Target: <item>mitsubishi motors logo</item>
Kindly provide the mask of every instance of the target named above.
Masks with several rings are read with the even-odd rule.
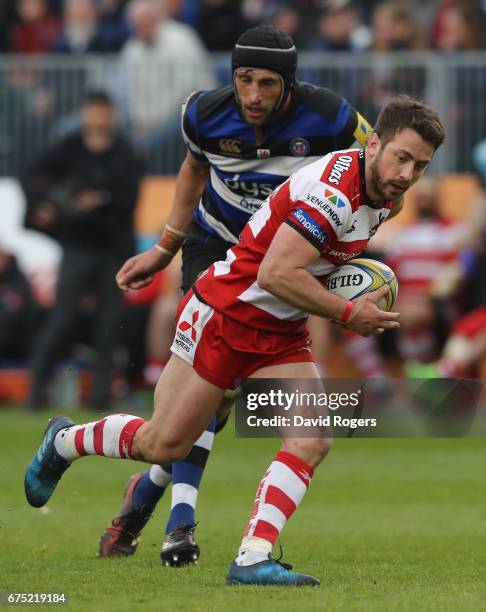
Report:
[[[195,324],[197,323],[199,316],[199,311],[195,311],[192,315],[192,324],[186,321],[182,321],[179,325],[179,329],[183,332],[188,332],[188,330],[191,330],[191,337],[194,342],[196,342],[197,334],[196,335]]]

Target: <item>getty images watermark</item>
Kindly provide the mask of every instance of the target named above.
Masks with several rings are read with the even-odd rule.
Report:
[[[271,416],[260,416],[253,414],[246,417],[247,424],[251,427],[267,426],[300,427],[328,427],[332,425],[350,427],[367,426],[376,427],[376,419],[347,418],[340,414],[331,414],[326,411],[335,411],[345,408],[358,408],[360,404],[361,389],[351,393],[341,392],[325,392],[303,391],[296,389],[292,392],[272,388],[267,392],[249,392],[246,396],[246,407],[248,411],[259,411],[263,408],[269,411],[278,411],[283,410],[284,414],[275,414]],[[315,415],[307,412],[310,406],[317,408]]]
[[[243,437],[315,437],[331,435],[335,437],[434,437],[486,436],[486,399],[484,379],[430,379],[426,380],[394,379],[351,380],[343,379],[247,379],[242,381],[236,397],[236,434]]]

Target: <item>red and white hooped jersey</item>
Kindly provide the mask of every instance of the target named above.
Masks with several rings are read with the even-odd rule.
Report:
[[[228,250],[226,260],[214,263],[195,283],[195,292],[199,299],[228,316],[250,327],[274,333],[299,334],[303,332],[308,314],[292,306],[260,287],[257,281],[258,269],[281,223],[287,223],[315,246],[322,255],[306,269],[315,277],[326,276],[337,266],[361,254],[374,234],[390,212],[391,203],[387,203],[381,208],[373,208],[365,192],[364,165],[364,152],[357,149],[334,152],[299,170],[271,194],[246,225],[236,246]]]
[[[406,292],[429,292],[433,283],[444,270],[447,265],[458,261],[459,251],[467,236],[468,230],[466,225],[439,218],[420,220],[400,230],[399,235],[394,238],[387,250],[387,262],[395,272],[400,281],[400,292],[402,296]]]

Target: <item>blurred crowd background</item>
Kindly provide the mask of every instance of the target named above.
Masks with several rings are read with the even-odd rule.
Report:
[[[146,39],[150,25],[158,29],[165,23],[165,29],[176,32],[190,44],[199,44],[209,52],[230,51],[236,39],[246,28],[268,22],[289,32],[301,50],[334,50],[339,51],[436,49],[444,52],[479,49],[484,46],[484,3],[453,0],[407,1],[379,0],[156,0],[152,3],[133,0],[3,0],[0,5],[2,21],[1,51],[11,53],[31,54],[60,53],[117,53],[135,41]],[[153,6],[153,18],[150,23],[141,17],[146,14],[148,4]]]
[[[486,136],[486,122],[481,104],[486,92],[486,70],[480,51],[486,46],[486,3],[475,0],[433,0],[429,2],[392,0],[370,1],[330,0],[148,0],[3,0],[0,4],[0,50],[6,54],[0,61],[0,172],[18,176],[33,156],[49,142],[73,127],[85,89],[103,86],[113,95],[118,105],[120,122],[146,154],[150,173],[176,173],[184,151],[179,137],[178,120],[181,99],[194,90],[232,82],[227,56],[240,33],[253,24],[270,23],[291,33],[300,52],[299,78],[334,89],[344,96],[371,121],[393,94],[400,90],[429,100],[443,115],[449,132],[449,147],[439,158],[441,171],[472,170],[471,151],[480,136]]]
[[[485,192],[486,174],[486,1],[474,0],[360,0],[0,0],[0,205],[13,221],[0,227],[0,402],[17,401],[37,410],[50,401],[76,404],[82,400],[100,411],[113,399],[128,401],[140,390],[151,390],[167,358],[174,308],[178,298],[178,260],[145,291],[127,295],[122,302],[103,291],[126,254],[112,238],[118,230],[124,244],[134,242],[140,250],[154,243],[171,203],[173,181],[184,155],[179,119],[182,99],[191,92],[231,83],[230,52],[240,34],[253,24],[273,24],[293,35],[299,52],[298,78],[335,90],[372,123],[383,105],[401,91],[425,100],[439,111],[449,137],[427,175],[410,195],[404,215],[379,232],[369,254],[390,263],[399,278],[402,328],[399,334],[386,334],[378,340],[343,334],[323,321],[313,321],[314,349],[324,373],[333,376],[482,376],[486,346]],[[75,134],[88,129],[98,168],[110,169],[112,183],[106,194],[83,192],[83,210],[102,208],[104,197],[125,198],[124,217],[90,225],[75,219],[76,232],[67,239],[62,230],[75,186],[64,183],[49,191],[49,206],[33,214],[46,168],[57,169],[77,156]],[[66,279],[70,292],[62,313],[54,284],[80,235],[89,235],[93,249],[84,256],[75,287],[71,271]],[[48,339],[45,323],[53,313],[66,318],[65,333],[54,342]],[[102,156],[103,142],[116,133],[124,134],[116,157]],[[112,259],[91,257],[101,243]],[[80,161],[81,176],[89,162]],[[29,372],[32,365],[35,373],[33,386]]]

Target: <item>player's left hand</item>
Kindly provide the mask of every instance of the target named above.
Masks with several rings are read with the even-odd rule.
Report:
[[[364,336],[374,335],[378,335],[389,329],[395,329],[400,327],[398,320],[399,316],[399,312],[390,312],[382,310],[377,306],[378,301],[387,294],[390,290],[387,284],[375,291],[363,294],[353,301],[353,309],[349,318],[343,325],[343,326]]]
[[[148,285],[152,282],[154,273],[168,266],[172,260],[172,255],[158,251],[155,248],[139,254],[127,260],[120,269],[116,276],[116,281],[120,289],[127,291],[130,289],[140,289]]]

